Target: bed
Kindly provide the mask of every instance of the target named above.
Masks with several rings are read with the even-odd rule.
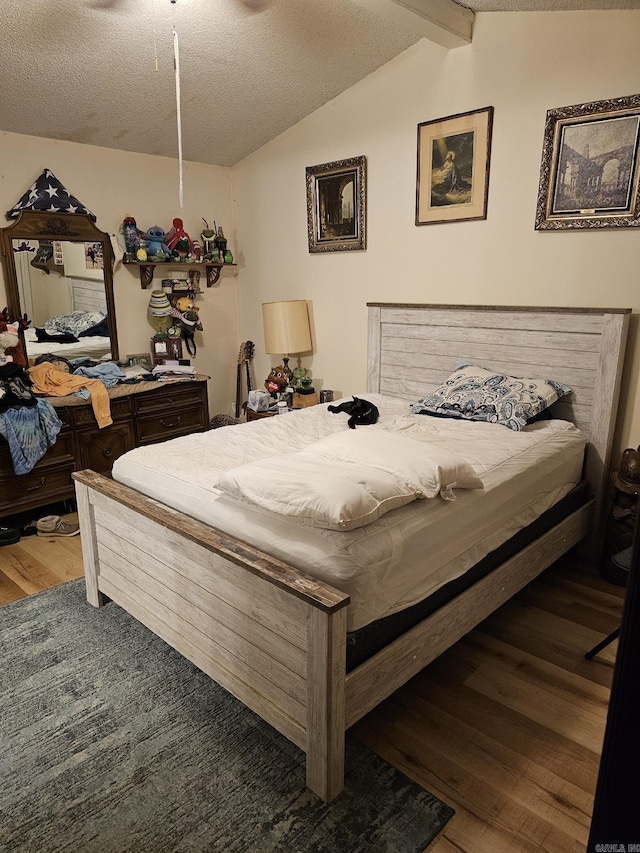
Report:
[[[75,474],[88,601],[99,607],[107,596],[150,628],[306,752],[307,786],[328,803],[343,790],[344,731],[586,536],[591,549],[599,548],[603,508],[630,310],[624,309],[564,309],[376,304],[368,305],[368,372],[366,393],[381,404],[383,426],[406,410],[407,400],[416,400],[437,387],[462,357],[518,376],[549,376],[573,389],[550,408],[554,420],[522,430],[522,442],[553,434],[552,442],[569,439],[571,451],[555,495],[545,500],[561,503],[577,473],[576,426],[588,444],[583,474],[590,496],[571,507],[471,584],[348,671],[345,662],[348,636],[378,613],[364,613],[344,584],[328,583],[322,571],[304,570],[282,550],[267,547],[239,512],[239,527],[224,531],[187,512],[177,497],[172,507],[141,491],[154,491],[142,452],[123,476],[137,488],[86,471]],[[395,509],[365,528],[384,532],[390,539],[399,524],[413,524],[421,505],[441,505],[421,500]],[[269,431],[269,420],[213,431],[248,439],[250,430]],[[463,519],[477,498],[471,487],[449,505]],[[403,614],[413,600],[408,585],[384,615]],[[295,418],[326,422],[329,416],[319,406],[316,410],[287,415],[292,430]],[[302,552],[316,541],[304,526],[298,526]],[[343,536],[358,540],[359,531],[325,535],[333,544]],[[396,561],[392,568],[402,576],[405,563]],[[195,491],[191,494],[193,508],[203,503]],[[502,426],[480,424],[483,430],[505,430]],[[190,480],[185,499],[197,480]],[[484,470],[485,486],[492,483]]]
[[[79,358],[90,358],[94,360],[107,360],[111,358],[111,341],[106,321],[107,311],[104,283],[102,279],[98,280],[68,277],[68,311],[48,319],[40,330],[41,338],[43,332],[47,332],[47,339],[39,341],[35,326],[25,329],[25,343],[31,365],[42,355],[62,356],[68,360]],[[74,341],[64,342],[55,340],[55,334],[66,333],[78,339]]]

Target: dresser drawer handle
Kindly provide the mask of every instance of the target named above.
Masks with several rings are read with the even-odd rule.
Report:
[[[35,485],[27,487],[24,487],[23,491],[29,492],[34,491],[40,489],[44,485],[46,481],[46,477],[41,477],[39,483]]]
[[[108,459],[112,457],[113,453],[112,449],[111,449],[107,447],[103,448],[102,453],[103,457],[107,458]]]
[[[179,414],[177,418],[175,421],[171,422],[166,422],[164,419],[160,421],[160,423],[163,427],[168,428],[174,427],[180,424],[182,419],[180,415]]]

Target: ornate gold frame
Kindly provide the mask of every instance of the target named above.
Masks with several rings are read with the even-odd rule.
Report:
[[[364,250],[366,246],[366,156],[359,156],[353,158],[327,163],[306,168],[307,208],[309,252],[314,253],[354,250]],[[343,191],[352,183],[354,188],[343,197]],[[348,207],[351,194],[353,203],[352,212]],[[346,208],[348,217],[343,217]]]

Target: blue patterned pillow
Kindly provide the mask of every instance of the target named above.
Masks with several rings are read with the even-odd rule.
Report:
[[[459,418],[470,420],[498,423],[518,431],[524,428],[531,419],[538,415],[560,398],[570,393],[571,389],[561,383],[547,379],[536,379],[510,376],[467,364],[458,369],[440,386],[427,396],[412,404],[411,408],[414,413]]]
[[[94,311],[90,312],[77,311],[67,314],[60,315],[51,318],[44,323],[44,330],[53,335],[57,332],[68,333],[78,337],[90,329],[104,321],[107,316],[106,311]]]

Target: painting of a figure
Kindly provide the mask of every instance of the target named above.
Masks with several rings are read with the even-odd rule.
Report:
[[[416,225],[433,224],[472,219],[485,219],[487,210],[490,152],[493,112],[493,106],[483,109],[418,124],[418,142],[416,208]]]
[[[630,96],[548,110],[546,117],[535,227],[539,230],[577,229],[640,226],[640,95]]]
[[[431,187],[431,206],[470,204],[472,200],[473,186],[473,156],[475,132],[471,131],[450,137],[440,137],[432,141],[432,162],[434,166],[432,170]]]

